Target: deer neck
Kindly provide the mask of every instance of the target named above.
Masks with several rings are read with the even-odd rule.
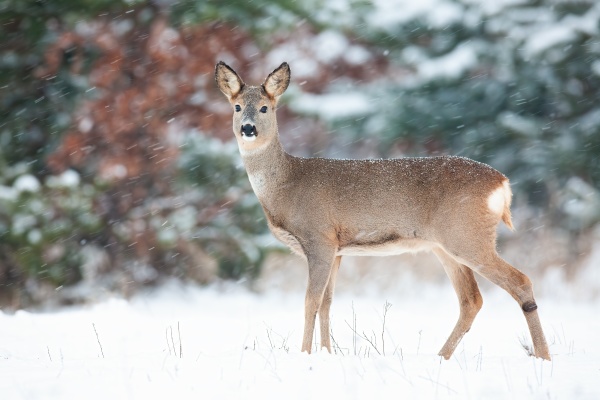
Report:
[[[289,170],[290,157],[284,150],[279,140],[278,134],[276,134],[274,139],[263,146],[249,150],[240,147],[240,152],[253,189],[259,200],[263,206],[267,207],[273,198],[276,191],[287,178]]]

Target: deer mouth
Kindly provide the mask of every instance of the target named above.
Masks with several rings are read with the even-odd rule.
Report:
[[[246,124],[241,126],[241,134],[242,138],[246,141],[252,141],[256,140],[257,134],[256,125]]]

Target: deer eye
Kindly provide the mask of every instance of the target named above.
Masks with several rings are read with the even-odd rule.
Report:
[[[266,113],[268,109],[268,108],[267,106],[263,106],[260,110],[261,113]]]
[[[240,112],[241,110],[241,106],[239,105],[235,105],[235,110],[236,112]]]

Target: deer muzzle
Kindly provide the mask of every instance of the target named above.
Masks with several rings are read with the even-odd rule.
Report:
[[[245,124],[241,126],[241,135],[244,140],[249,141],[253,141],[256,139],[257,133],[255,125],[247,124]]]

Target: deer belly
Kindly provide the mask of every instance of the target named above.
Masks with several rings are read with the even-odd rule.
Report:
[[[374,244],[370,243],[360,244],[350,244],[341,248],[337,251],[337,255],[352,256],[385,256],[402,254],[407,252],[412,253],[421,251],[430,250],[434,247],[433,244],[427,241],[418,239],[402,239],[383,243]]]

